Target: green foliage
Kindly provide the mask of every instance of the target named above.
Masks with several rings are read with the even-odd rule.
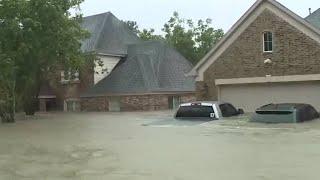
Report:
[[[139,27],[136,21],[123,21],[128,27],[128,28],[136,34],[139,34],[140,32]]]
[[[149,29],[151,30],[146,29],[140,30],[138,25],[136,21],[124,21],[124,22],[132,32],[133,32],[143,40],[145,41],[152,40],[164,40],[163,36],[159,35],[155,35],[155,30],[153,29]]]
[[[223,37],[224,33],[222,29],[215,29],[211,27],[212,23],[211,19],[202,20],[198,20],[197,23],[189,19],[185,19],[181,18],[177,12],[174,12],[172,17],[169,20],[164,26],[162,30],[164,34],[162,35],[156,35],[154,29],[146,30],[148,29],[139,30],[138,22],[132,21],[126,21],[126,23],[130,29],[138,35],[141,39],[146,41],[151,40],[162,40],[166,42],[173,47],[183,55],[194,64],[195,64],[205,56],[222,37]]]
[[[165,38],[168,43],[179,51],[183,55],[194,64],[198,62],[208,53],[219,40],[223,37],[224,33],[222,29],[215,30],[212,26],[211,28],[212,20],[207,18],[205,21],[199,19],[197,23],[195,23],[190,19],[185,19],[181,18],[177,12],[174,12],[173,17],[171,17],[169,21],[165,24],[163,30],[165,33]]]
[[[13,71],[14,69],[12,61],[4,56],[3,54],[0,54],[0,105],[0,119],[4,122],[14,122],[14,117],[15,99],[15,84]]]
[[[187,21],[184,19],[180,18],[178,13],[174,11],[173,17],[171,17],[169,21],[165,24],[163,29],[162,30],[165,34],[165,38],[168,44],[175,48],[183,55],[189,60],[193,63],[196,61],[196,56],[195,49],[196,43],[194,39],[194,34],[192,21]]]
[[[82,17],[80,14],[73,16],[69,13],[69,9],[77,9],[84,0],[0,0],[0,61],[7,60],[11,66],[5,67],[0,67],[0,76],[6,77],[4,68],[14,72],[17,86],[15,90],[25,104],[25,107],[33,107],[34,101],[37,98],[41,82],[46,80],[47,76],[58,68],[79,69],[85,62],[85,57],[81,50],[81,41],[89,35],[86,31],[82,30],[80,24]]]
[[[138,33],[138,35],[141,39],[145,41],[152,40],[158,40],[162,41],[164,40],[163,36],[159,35],[155,35],[155,33],[154,35],[155,31],[154,29],[146,30],[148,29],[144,29]]]
[[[222,29],[215,29],[210,26],[212,24],[212,20],[210,19],[206,19],[206,21],[200,20],[198,22],[197,27],[193,27],[194,35],[194,39],[196,43],[195,51],[196,55],[196,59],[195,60],[197,61],[203,58],[213,47],[224,35],[224,33]]]

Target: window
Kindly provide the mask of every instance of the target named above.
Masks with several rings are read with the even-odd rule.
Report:
[[[72,81],[79,81],[79,72],[72,73],[71,71],[66,71],[68,72],[64,71],[61,71],[61,82],[64,83]]]
[[[264,32],[263,39],[264,44],[263,42],[263,48],[264,52],[272,52],[273,50],[273,33],[271,32]]]
[[[239,113],[235,107],[233,105],[229,104],[222,104],[219,106],[223,117],[229,117],[234,116],[239,114]]]
[[[79,111],[80,109],[80,107],[79,100],[75,99],[69,99],[65,101],[64,107],[64,111],[68,112],[72,112]]]
[[[177,112],[176,117],[177,118],[212,118],[212,114],[214,113],[212,106],[181,106]]]
[[[170,96],[169,95],[168,100],[169,109],[178,109],[182,101],[181,102],[181,97],[179,96]]]

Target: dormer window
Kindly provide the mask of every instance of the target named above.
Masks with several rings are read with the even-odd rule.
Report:
[[[273,33],[269,31],[265,32],[264,31],[263,38],[263,48],[264,52],[273,52]]]

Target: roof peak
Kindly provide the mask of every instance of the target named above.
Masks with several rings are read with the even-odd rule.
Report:
[[[107,16],[111,15],[114,16],[114,14],[112,12],[108,11],[106,12],[104,12],[100,13],[87,16],[83,17],[86,18],[97,16],[102,16],[103,15]]]
[[[312,16],[313,16],[318,13],[320,13],[320,8],[318,8],[318,9],[314,11],[305,18],[307,19]]]
[[[320,8],[317,9],[317,10],[313,12],[304,19],[307,21],[311,24],[317,28],[320,28]]]
[[[233,43],[242,32],[246,30],[246,29],[255,19],[255,17],[262,13],[265,9],[271,10],[275,13],[280,17],[291,20],[291,24],[302,31],[309,34],[311,38],[319,42],[320,42],[320,31],[312,22],[311,24],[309,20],[307,21],[277,1],[275,0],[257,0],[246,12],[231,28],[225,35],[198,63],[193,69],[192,71],[187,74],[190,76],[197,77],[197,81],[203,81],[204,72],[213,62],[217,60],[219,56],[223,53],[228,46]]]
[[[128,54],[127,53],[128,44],[137,43],[141,40],[119,19],[110,12],[104,12],[106,13],[95,14],[97,15],[88,16],[83,18],[82,27],[90,32],[91,36],[83,42],[82,50],[86,52],[94,52],[103,54],[122,55]]]

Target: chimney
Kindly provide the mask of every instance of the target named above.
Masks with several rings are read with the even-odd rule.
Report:
[[[312,9],[310,7],[309,9],[309,15],[313,14],[312,13]]]

